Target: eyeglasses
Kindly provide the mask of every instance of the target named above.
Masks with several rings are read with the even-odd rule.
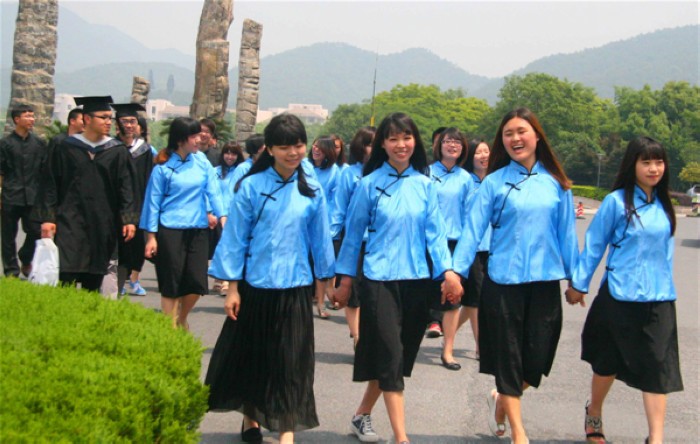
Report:
[[[112,116],[110,115],[94,115],[93,113],[92,117],[97,118],[103,120],[111,120],[112,118]]]
[[[444,145],[461,146],[461,141],[452,139],[443,139],[442,144]]]
[[[139,122],[135,119],[119,119],[119,122],[123,125],[137,125],[138,123]]]

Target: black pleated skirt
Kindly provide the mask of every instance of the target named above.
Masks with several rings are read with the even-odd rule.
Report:
[[[664,394],[683,390],[683,384],[680,370],[675,301],[649,302],[627,302],[614,299],[610,293],[607,282],[604,282],[588,313],[582,334],[582,359],[590,363],[594,372],[602,376],[614,376],[629,386],[646,392]]]
[[[212,355],[205,382],[210,387],[209,406],[210,411],[238,411],[258,422],[268,430],[283,432],[305,430],[319,426],[313,389],[314,377],[314,338],[312,300],[313,287],[309,286],[279,290],[253,288],[244,281],[239,281],[241,304],[237,321],[226,319]]]

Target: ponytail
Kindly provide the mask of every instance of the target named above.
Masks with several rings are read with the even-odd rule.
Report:
[[[154,161],[155,165],[160,165],[166,163],[172,155],[173,151],[168,147],[159,151]]]

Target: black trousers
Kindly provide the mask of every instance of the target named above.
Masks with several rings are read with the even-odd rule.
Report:
[[[2,260],[4,268],[4,272],[6,276],[19,276],[20,269],[17,257],[19,254],[19,261],[24,265],[30,265],[34,255],[35,247],[35,243],[40,237],[40,224],[30,220],[31,206],[20,206],[3,203],[1,213]],[[17,251],[16,239],[18,232],[18,227],[20,219],[22,223],[22,228],[26,235],[24,242],[18,253]]]

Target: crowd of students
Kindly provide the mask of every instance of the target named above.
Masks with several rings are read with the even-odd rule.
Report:
[[[509,432],[514,443],[529,442],[522,421],[521,398],[527,388],[538,387],[553,366],[562,325],[561,281],[567,279],[566,302],[583,305],[593,272],[608,249],[605,276],[587,318],[582,337],[582,358],[591,364],[593,376],[590,400],[585,409],[586,441],[604,443],[602,405],[615,378],[642,391],[649,426],[647,442],[662,443],[667,393],[683,390],[679,366],[672,264],[675,218],[668,191],[668,157],[661,143],[644,136],[630,141],[611,194],[605,198],[587,233],[583,250],[579,254],[571,185],[534,113],[523,107],[504,115],[491,146],[481,138],[469,141],[458,128],[441,128],[427,147],[413,119],[402,113],[389,114],[377,127],[360,128],[350,144],[348,163],[343,142],[335,136],[317,138],[307,153],[307,133],[301,120],[287,113],[272,118],[262,134],[251,137],[243,147],[231,142],[218,151],[211,122],[176,117],[169,128],[168,145],[149,162],[138,157],[154,153],[129,137],[116,141],[108,137],[109,100],[85,101],[85,131],[60,142],[45,162],[43,189],[35,212],[43,236],[55,236],[62,259],[62,282],[81,282],[84,288],[98,290],[119,237],[119,263],[133,290],[144,257],[154,261],[163,311],[175,325],[188,329],[187,316],[201,295],[208,293],[208,276],[214,277],[227,317],[213,352],[205,382],[210,386],[209,410],[236,410],[242,413],[241,436],[244,442],[262,442],[262,427],[280,433],[280,443],[293,442],[295,432],[318,426],[314,392],[314,312],[326,319],[325,298],[333,308],[344,308],[355,347],[353,381],[367,383],[349,425],[362,443],[379,440],[370,417],[377,401],[383,397],[396,444],[409,442],[405,420],[404,379],[411,375],[432,309],[442,314],[444,341],[441,360],[445,369],[460,370],[453,356],[454,335],[463,323],[471,321],[481,373],[493,375],[496,387],[487,395],[490,431],[497,437]],[[136,112],[129,107],[116,108],[121,133],[125,132]],[[2,146],[2,176],[7,176],[10,148]],[[84,206],[97,198],[105,200],[98,209]],[[435,162],[427,161],[430,148]]]

